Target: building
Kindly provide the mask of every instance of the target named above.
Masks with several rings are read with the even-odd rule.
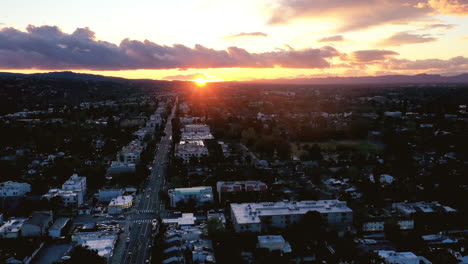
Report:
[[[181,140],[184,141],[201,140],[214,139],[213,135],[211,134],[209,126],[204,124],[189,124],[184,126],[181,130]]]
[[[414,229],[414,220],[407,216],[403,215],[397,211],[393,210],[379,209],[380,210],[374,209],[368,211],[366,215],[366,219],[362,223],[362,232],[379,232],[384,231],[385,223],[391,221],[395,221],[399,226],[401,230],[410,230]]]
[[[185,161],[183,162],[189,162],[191,158],[196,158],[198,159],[204,156],[208,156],[209,153],[208,150],[204,144],[202,140],[195,140],[191,141],[182,141],[176,146],[176,150],[175,155],[179,157]]]
[[[0,197],[8,197],[23,196],[31,191],[31,185],[27,183],[22,183],[16,182],[9,181],[1,183],[0,184]]]
[[[279,251],[284,254],[286,253],[290,253],[292,252],[291,245],[280,235],[275,236],[271,235],[266,235],[268,236],[258,236],[258,238],[257,247],[266,249],[271,252],[274,251]]]
[[[236,232],[261,232],[268,229],[268,227],[280,228],[284,228],[293,223],[298,223],[307,212],[314,211],[319,213],[327,224],[329,228],[339,228],[346,227],[352,223],[353,219],[353,212],[344,201],[332,200],[321,200],[317,201],[310,201],[288,202],[288,201],[272,203],[268,202],[264,203],[243,203],[241,204],[231,203],[231,218]]]
[[[143,146],[139,140],[134,140],[128,145],[123,147],[120,153],[116,154],[118,155],[118,160],[119,162],[122,157],[122,161],[126,164],[137,164],[140,160],[140,156],[143,150]]]
[[[102,189],[98,191],[98,201],[101,202],[109,202],[113,199],[119,196],[122,196],[123,194],[123,190],[121,189]]]
[[[72,237],[72,241],[76,242],[83,247],[87,247],[92,250],[96,250],[99,256],[104,257],[108,259],[112,257],[115,245],[117,241],[118,237],[116,233],[103,231],[101,232],[91,232],[75,233]]]
[[[149,127],[154,128],[162,125],[163,121],[159,113],[155,113],[155,114],[150,116],[150,118],[147,122],[146,124],[148,128]]]
[[[180,227],[185,226],[194,226],[195,224],[196,218],[193,213],[183,213],[181,217],[173,219],[163,219],[163,223],[169,225],[175,225]]]
[[[50,237],[55,238],[59,238],[63,236],[64,230],[68,225],[70,222],[70,218],[66,218],[63,217],[59,218],[58,218],[53,225],[49,228],[48,233]]]
[[[77,193],[83,197],[84,198],[85,197],[87,188],[86,177],[81,177],[76,174],[73,174],[70,178],[70,179],[65,182],[62,186],[62,190],[67,191],[72,191]]]
[[[406,216],[410,216],[416,213],[429,214],[438,214],[455,213],[458,211],[450,207],[441,205],[439,202],[416,202],[414,203],[396,203],[392,205],[393,209]]]
[[[170,199],[170,203],[172,207],[176,207],[179,202],[184,202],[186,203],[192,200],[199,206],[204,204],[213,202],[213,197],[212,188],[208,186],[201,186],[199,187],[170,189],[168,192]]]
[[[25,218],[11,218],[1,226],[0,227],[0,238],[17,238],[20,236],[20,232],[22,227],[24,223],[27,219]]]
[[[266,191],[268,188],[266,184],[260,181],[242,181],[228,182],[221,181],[217,182],[217,191],[219,199],[220,203],[221,202],[223,194],[230,193],[251,192],[257,192]]]
[[[384,231],[385,225],[385,221],[383,220],[371,220],[364,222],[362,226],[362,231],[367,232],[373,232]],[[399,226],[401,230],[410,230],[414,229],[414,220],[412,219],[403,219],[396,221]]]
[[[107,171],[107,174],[113,174],[130,173],[134,173],[136,170],[136,165],[133,163],[129,164],[119,161],[112,161],[112,162],[110,166]]]
[[[86,181],[86,177],[81,177],[76,174],[73,174],[70,179],[63,184],[61,189],[50,189],[48,193],[47,193],[42,197],[50,200],[54,197],[62,197],[63,207],[74,207],[76,208],[81,206],[84,202],[87,189]]]
[[[420,256],[416,256],[414,253],[410,252],[406,252],[384,251],[378,251],[378,255],[382,258],[383,258],[386,264],[418,264],[422,263],[426,264],[430,264],[432,263],[425,258]]]
[[[182,130],[183,133],[210,133],[210,128],[208,125],[204,124],[188,124],[183,127]]]
[[[24,223],[21,228],[21,235],[24,237],[39,237],[45,235],[49,226],[52,224],[53,220],[53,215],[52,211],[42,211],[40,212],[34,212],[30,218],[24,222]]]
[[[133,204],[133,196],[129,195],[130,196],[119,196],[111,200],[108,206],[108,213],[111,214],[119,214],[123,212],[126,209],[130,208]]]

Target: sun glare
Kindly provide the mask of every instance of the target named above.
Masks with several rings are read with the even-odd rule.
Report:
[[[195,80],[194,81],[198,86],[202,86],[206,85],[207,80],[202,77],[200,77]]]

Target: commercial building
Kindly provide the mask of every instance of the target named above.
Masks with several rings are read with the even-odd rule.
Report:
[[[131,195],[127,196],[119,196],[111,200],[108,206],[108,213],[111,214],[118,214],[122,213],[125,209],[130,208],[133,204],[133,196],[129,196]]]
[[[86,181],[86,177],[81,177],[76,174],[73,174],[70,179],[63,184],[61,189],[50,189],[48,193],[42,196],[49,200],[54,197],[61,197],[63,202],[63,206],[68,207],[80,207],[84,202],[87,189]]]
[[[231,218],[236,232],[261,232],[268,229],[268,227],[281,228],[285,228],[291,224],[299,222],[307,212],[314,211],[319,213],[330,228],[341,228],[346,227],[352,223],[353,219],[353,212],[344,201],[332,200],[321,200],[317,201],[308,201],[288,202],[288,201],[272,203],[243,203],[241,204],[231,203]]]
[[[419,264],[423,263],[426,264],[430,264],[432,263],[425,258],[420,256],[416,256],[414,253],[410,252],[406,252],[384,251],[378,251],[378,255],[382,258],[383,258],[386,264]]]
[[[122,196],[123,194],[123,190],[121,189],[102,189],[98,191],[98,201],[101,202],[105,202],[105,203],[109,202],[113,199],[119,196]]]
[[[10,218],[9,220],[5,222],[1,227],[0,225],[0,238],[18,238],[20,235],[21,228],[26,220],[28,219],[24,218]]]
[[[280,235],[272,236],[274,235],[269,235],[265,236],[258,236],[257,248],[261,248],[268,249],[270,252],[275,251],[279,251],[284,254],[287,253],[291,253],[292,251],[291,245]]]
[[[199,206],[204,204],[213,202],[213,197],[212,188],[208,186],[201,186],[199,187],[170,189],[168,192],[170,199],[170,203],[172,207],[176,207],[179,202],[184,202],[186,203],[192,200]]]
[[[48,233],[50,237],[55,238],[59,238],[63,236],[63,230],[67,227],[70,222],[70,218],[66,218],[63,217],[59,218],[58,218],[53,225],[49,228]]]
[[[190,141],[181,141],[176,147],[175,155],[179,157],[185,161],[183,162],[189,162],[191,158],[200,158],[204,156],[208,156],[209,153],[208,150],[204,144],[202,140],[194,140]]]
[[[31,185],[27,183],[22,183],[16,182],[9,181],[1,183],[0,184],[0,197],[8,197],[23,196],[31,191]]]
[[[29,219],[25,221],[21,228],[21,235],[24,237],[37,237],[45,235],[48,228],[52,223],[53,221],[53,215],[52,211],[42,211],[40,212],[34,212],[30,218]]]
[[[222,199],[223,194],[230,193],[251,192],[255,192],[266,191],[268,188],[266,184],[260,181],[240,181],[228,182],[221,181],[217,182],[217,191],[220,202]]]

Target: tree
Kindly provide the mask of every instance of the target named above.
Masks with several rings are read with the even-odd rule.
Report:
[[[208,219],[207,226],[208,235],[211,239],[215,236],[221,232],[223,232],[225,229],[223,224],[219,218],[217,217],[212,217]]]

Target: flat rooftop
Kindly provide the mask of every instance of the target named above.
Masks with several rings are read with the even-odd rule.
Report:
[[[231,209],[236,219],[239,224],[257,223],[261,223],[260,216],[292,215],[303,215],[310,211],[315,211],[321,213],[352,213],[352,210],[348,207],[345,202],[337,200],[320,200],[318,201],[309,201],[287,202],[289,201],[272,203],[249,203],[237,204],[235,203],[231,204]]]

